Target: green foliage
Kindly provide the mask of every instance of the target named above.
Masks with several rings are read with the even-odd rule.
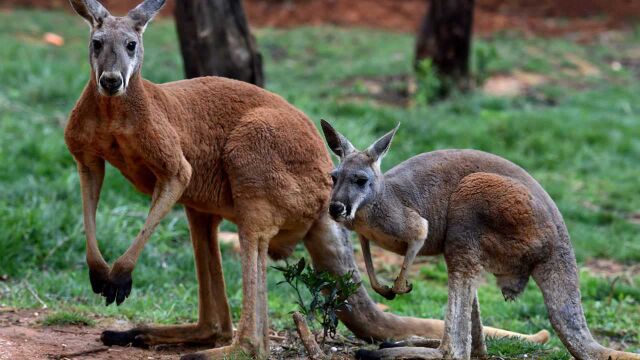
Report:
[[[83,326],[94,326],[96,321],[84,315],[77,312],[60,311],[52,314],[47,315],[43,321],[43,325],[48,326],[80,325]]]
[[[491,69],[495,67],[495,65],[498,61],[498,52],[496,47],[493,43],[485,42],[474,42],[473,47],[471,65],[471,73],[475,83],[478,85],[482,85],[491,75]]]
[[[342,310],[349,310],[351,306],[348,302],[348,298],[357,292],[360,284],[353,281],[353,270],[340,276],[331,274],[325,271],[314,271],[311,266],[307,266],[304,257],[295,264],[287,264],[283,266],[274,266],[273,268],[283,273],[284,280],[278,284],[287,283],[293,288],[297,296],[297,303],[302,314],[306,316],[308,321],[316,321],[323,330],[323,343],[328,336],[335,337],[338,324],[338,312]],[[304,301],[300,285],[304,286],[311,300]]]
[[[433,65],[432,61],[429,59],[424,59],[417,64],[416,73],[416,92],[415,96],[416,104],[424,106],[434,101],[440,96],[442,84],[438,76],[437,71]]]

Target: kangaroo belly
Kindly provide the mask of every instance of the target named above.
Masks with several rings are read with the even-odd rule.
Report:
[[[400,255],[405,255],[407,250],[407,244],[406,242],[384,233],[384,232],[373,229],[367,228],[360,228],[362,229],[357,229],[358,233],[371,241],[378,246],[388,251],[390,251]]]

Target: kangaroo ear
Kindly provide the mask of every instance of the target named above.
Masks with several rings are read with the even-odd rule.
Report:
[[[110,13],[96,0],[70,0],[70,3],[74,10],[89,23],[91,27],[96,27],[100,26],[105,18],[110,16]]]
[[[146,0],[130,11],[129,10],[128,17],[133,21],[133,25],[136,31],[140,33],[143,33],[148,23],[152,20],[162,7],[166,0]]]
[[[383,136],[374,143],[366,150],[367,154],[371,157],[374,162],[380,162],[387,152],[391,144],[393,138],[401,123],[397,123],[399,124],[392,130]]]
[[[354,146],[341,134],[337,131],[326,121],[323,118],[321,121],[321,126],[326,139],[327,143],[332,151],[341,159],[348,155],[356,150]]]

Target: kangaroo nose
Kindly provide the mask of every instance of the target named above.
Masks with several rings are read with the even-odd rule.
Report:
[[[332,217],[335,218],[339,217],[345,213],[345,205],[339,202],[332,202],[329,207],[329,212]]]
[[[115,73],[103,73],[100,78],[99,83],[100,81],[100,86],[110,94],[112,95],[116,93],[121,87],[123,82],[122,78],[119,74]]]

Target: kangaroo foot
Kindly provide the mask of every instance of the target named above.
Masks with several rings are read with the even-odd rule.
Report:
[[[396,347],[394,348],[389,348],[377,350],[370,350],[360,349],[355,354],[355,358],[359,360],[380,360],[403,359],[443,359],[443,353],[438,349],[418,347]]]
[[[178,325],[136,328],[126,331],[103,331],[101,338],[102,342],[108,346],[116,345],[123,346],[131,345],[137,347],[145,347],[163,344],[178,344],[205,345],[213,347],[231,343],[232,329],[223,330],[216,326],[211,326],[195,324],[187,324],[185,325]]]

